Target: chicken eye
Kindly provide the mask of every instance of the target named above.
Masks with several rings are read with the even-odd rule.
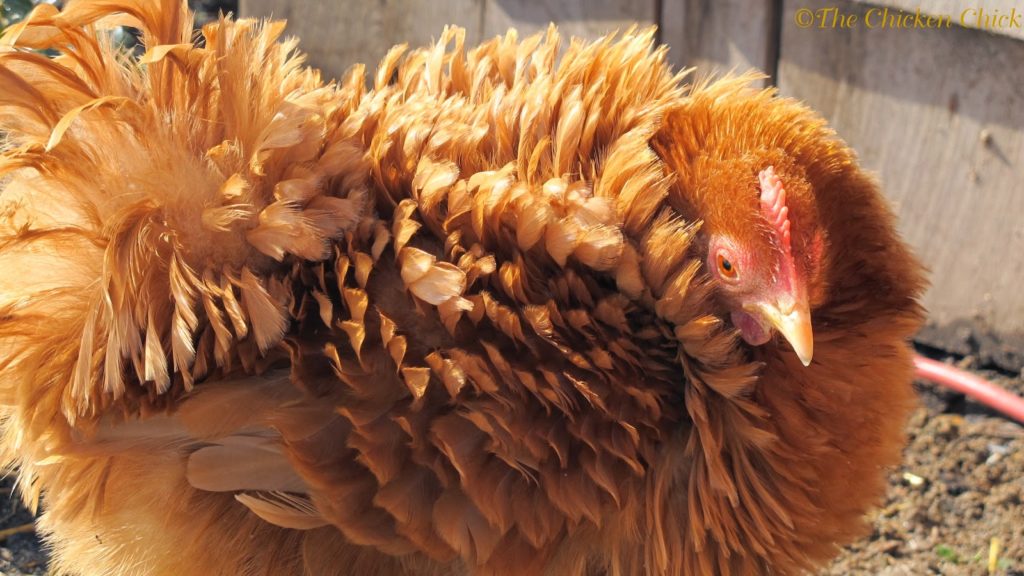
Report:
[[[730,279],[735,279],[738,274],[735,264],[730,261],[722,252],[717,255],[718,272],[725,278]]]

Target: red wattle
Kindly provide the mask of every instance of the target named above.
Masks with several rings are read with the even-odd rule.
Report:
[[[768,342],[771,338],[771,331],[765,327],[755,318],[750,314],[744,311],[733,311],[730,316],[734,326],[739,330],[740,334],[744,341],[753,346],[759,346]]]

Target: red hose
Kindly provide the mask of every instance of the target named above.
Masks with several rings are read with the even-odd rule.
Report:
[[[920,378],[932,381],[969,396],[990,407],[1019,421],[1024,423],[1024,399],[990,382],[947,364],[926,358],[916,354],[914,360],[916,375]]]

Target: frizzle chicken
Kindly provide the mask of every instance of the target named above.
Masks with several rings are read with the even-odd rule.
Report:
[[[70,574],[600,574],[793,573],[816,566],[863,529],[862,516],[882,494],[883,467],[896,461],[911,395],[908,339],[920,322],[921,269],[898,238],[883,198],[845,145],[803,106],[745,86],[747,78],[684,86],[646,30],[560,50],[556,30],[520,42],[513,31],[467,52],[462,31],[449,28],[432,48],[388,53],[368,90],[360,66],[337,85],[324,85],[281,36],[282,24],[223,20],[204,26],[202,47],[191,43],[191,15],[173,0],[78,0],[61,11],[46,4],[5,35],[0,54],[0,122],[4,130],[0,302],[0,402],[3,460],[19,474],[22,496],[43,510],[38,524],[53,548],[53,570]],[[118,52],[104,28],[127,23],[140,28],[147,52],[137,61]],[[58,50],[54,59],[29,49]]]

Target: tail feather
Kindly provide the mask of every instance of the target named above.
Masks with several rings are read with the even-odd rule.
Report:
[[[201,490],[217,492],[236,492],[248,490],[259,490],[304,493],[309,489],[291,466],[281,449],[279,436],[239,435],[223,439],[216,445],[202,448],[192,453],[188,458],[187,479],[192,486]]]
[[[196,376],[232,365],[236,356],[253,353],[237,345],[252,331],[262,352],[278,343],[289,321],[275,283],[285,282],[292,261],[326,258],[331,243],[364,218],[368,209],[361,147],[346,143],[339,126],[361,97],[363,86],[323,86],[317,72],[304,67],[292,41],[278,42],[283,24],[223,20],[205,27],[205,48],[192,46],[192,17],[178,0],[103,0],[71,2],[63,11],[43,5],[4,35],[0,55],[0,120],[7,134],[0,150],[0,170],[11,173],[0,200],[0,264],[25,274],[0,289],[0,339],[15,354],[33,356],[40,366],[55,355],[76,357],[44,386],[60,401],[66,422],[95,421],[107,406],[124,398],[137,379],[147,394],[135,397],[140,409],[160,409],[166,399],[189,391]],[[41,290],[53,288],[80,295],[63,303],[72,320],[29,336],[16,336],[16,325],[29,315],[51,313],[53,298],[40,298]],[[140,62],[120,52],[104,28],[128,22],[140,28],[147,52]],[[216,331],[216,353],[199,345],[204,331]],[[277,197],[286,188],[308,190],[302,197]],[[70,267],[89,270],[63,278],[56,271]],[[291,214],[285,235],[278,233],[283,213]],[[54,59],[22,48],[57,50]],[[216,321],[230,317],[235,333]]]
[[[271,492],[263,494],[254,495],[248,494],[237,494],[235,499],[244,505],[256,515],[274,525],[286,528],[301,530],[308,530],[329,525],[328,521],[324,519],[308,499],[281,492]]]

